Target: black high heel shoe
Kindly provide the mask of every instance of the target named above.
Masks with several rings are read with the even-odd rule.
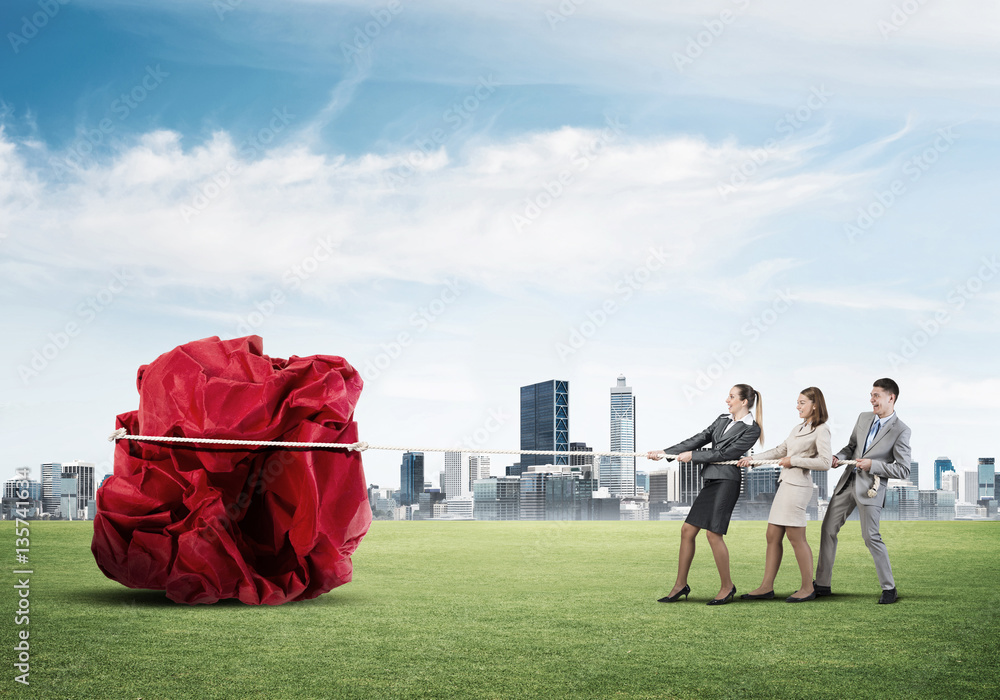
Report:
[[[691,589],[689,585],[685,585],[678,593],[673,596],[668,596],[658,599],[657,603],[658,602],[665,603],[670,603],[677,602],[682,595],[684,596],[686,601]]]
[[[729,603],[734,597],[736,592],[736,588],[734,585],[732,589],[723,599],[714,599],[708,602],[707,605],[723,605]]]

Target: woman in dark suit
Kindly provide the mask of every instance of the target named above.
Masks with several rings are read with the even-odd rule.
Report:
[[[690,438],[664,450],[651,451],[646,455],[649,459],[658,460],[669,454],[676,454],[679,461],[700,464],[704,484],[682,526],[677,579],[669,594],[658,602],[676,602],[682,594],[686,599],[691,590],[686,581],[695,551],[697,533],[704,528],[720,575],[721,585],[719,593],[708,605],[721,605],[730,602],[737,591],[731,579],[728,550],[723,539],[740,492],[742,472],[738,466],[714,463],[742,458],[758,438],[763,444],[761,395],[748,384],[738,384],[731,389],[726,400],[729,412],[721,415],[706,429]],[[756,422],[749,413],[756,405]],[[710,443],[711,448],[699,449]]]

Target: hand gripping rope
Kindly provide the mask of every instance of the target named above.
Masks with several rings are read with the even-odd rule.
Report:
[[[379,445],[375,445],[362,441],[351,443],[285,442],[279,441],[262,441],[204,438],[151,436],[128,434],[125,428],[120,428],[110,435],[108,440],[112,442],[123,439],[153,442],[182,443],[193,443],[205,445],[226,445],[289,448],[324,448],[363,452],[369,449],[373,450],[415,452],[461,452],[462,448],[449,448]],[[566,456],[571,455],[629,457],[647,457],[648,452],[576,452],[549,450],[495,450],[478,448],[470,451],[477,454]],[[874,475],[874,484],[867,494],[870,498],[875,496],[880,484],[880,476]],[[751,460],[751,465],[778,464],[778,459]],[[726,465],[736,465],[739,460],[729,460],[714,463]],[[854,465],[856,460],[845,460],[838,463],[842,465]],[[664,454],[667,459],[675,459],[678,455]]]

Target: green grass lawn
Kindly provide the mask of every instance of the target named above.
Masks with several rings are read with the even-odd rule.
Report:
[[[316,599],[277,607],[251,607],[232,602],[192,607],[171,603],[162,592],[130,590],[102,576],[89,552],[92,523],[31,523],[31,686],[14,683],[13,565],[8,565],[0,603],[4,610],[1,697],[72,698],[562,698],[997,698],[1000,681],[1000,522],[883,522],[901,598],[895,606],[877,606],[879,586],[856,521],[844,526],[833,583],[837,596],[794,606],[779,600],[706,607],[720,585],[706,540],[700,538],[691,577],[692,599],[671,606],[654,602],[669,590],[675,574],[679,522],[376,522],[355,556],[355,581]],[[765,522],[733,522],[728,538],[736,586],[742,593],[758,586],[763,568]],[[789,546],[775,592],[783,597],[798,588],[798,572]],[[14,562],[13,522],[0,525],[7,561]],[[818,547],[818,523],[809,523],[809,543]]]

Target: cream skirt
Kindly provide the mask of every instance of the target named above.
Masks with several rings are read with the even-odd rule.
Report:
[[[812,488],[780,482],[769,514],[768,523],[788,527],[805,527],[807,523],[807,507],[812,495]]]

